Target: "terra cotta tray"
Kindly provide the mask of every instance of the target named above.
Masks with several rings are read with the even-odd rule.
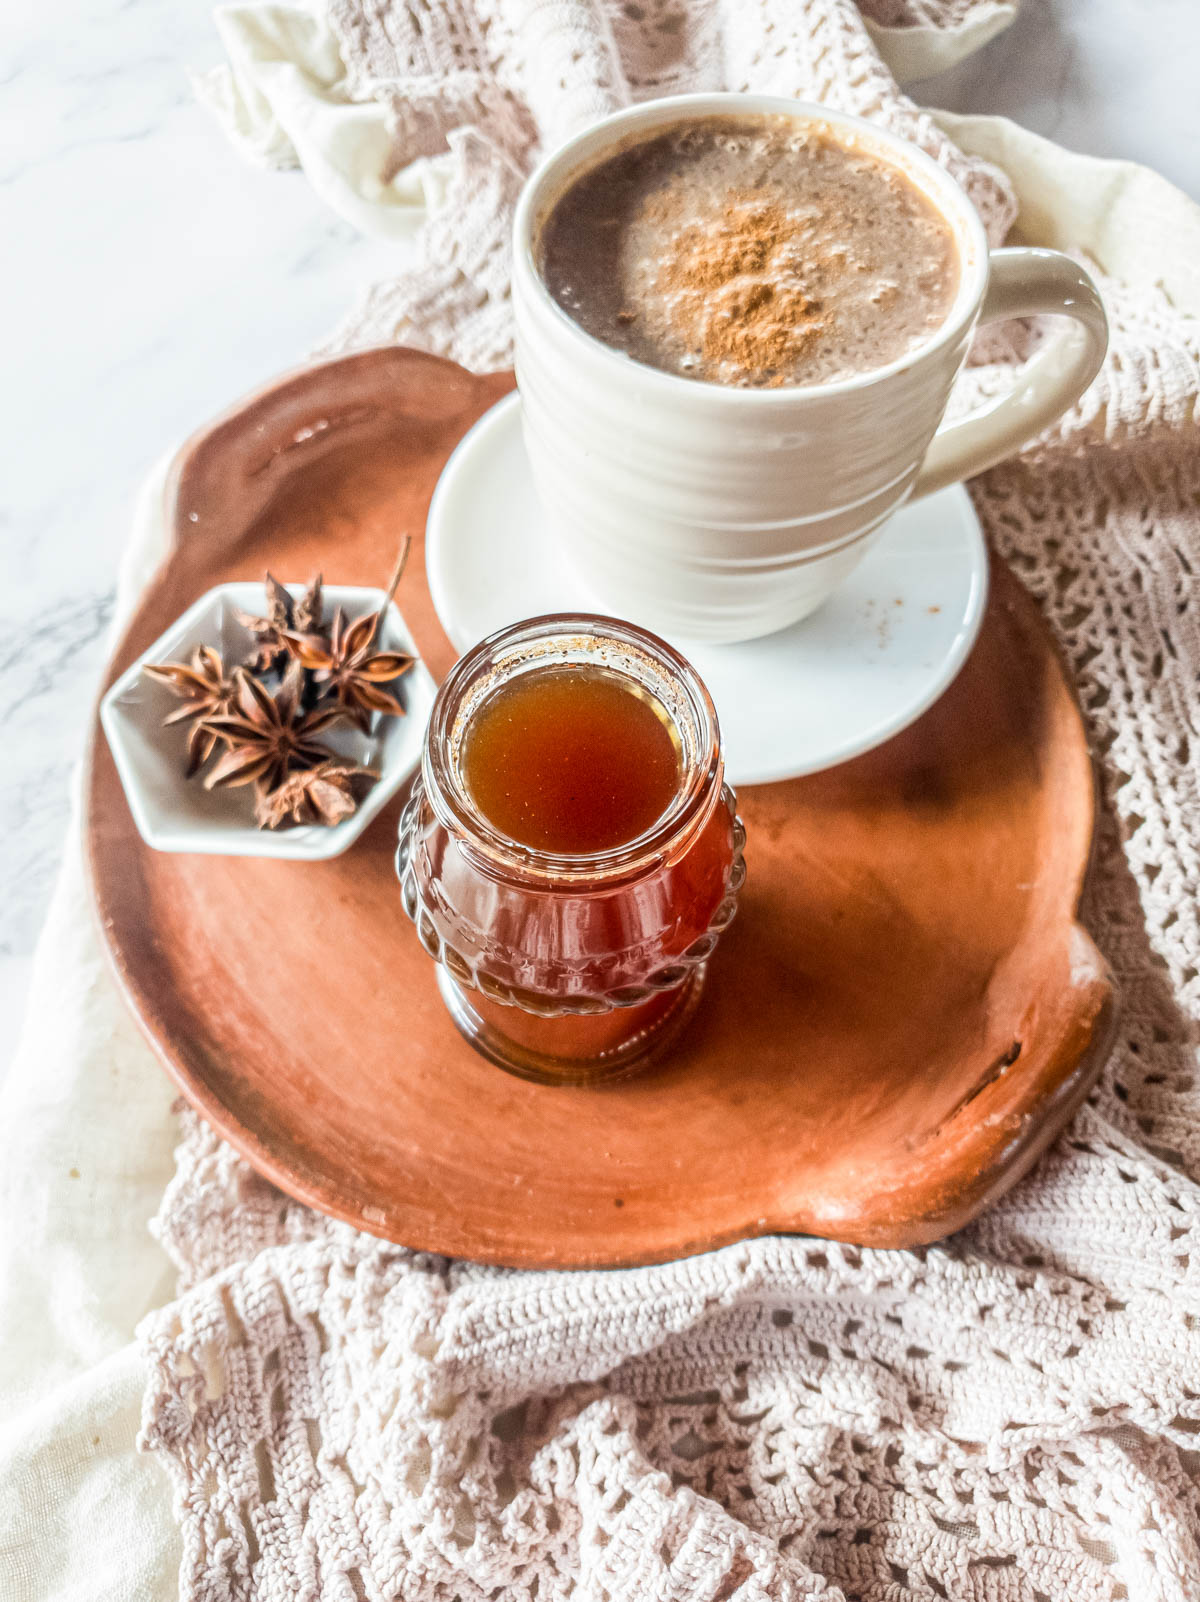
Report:
[[[94,737],[87,786],[87,838],[95,900],[118,978],[152,1045],[186,1097],[260,1170],[293,1196],[395,1242],[501,1264],[583,1266],[660,1261],[759,1232],[800,1231],[877,1246],[928,1242],[964,1224],[1027,1169],[1085,1095],[1107,1049],[1115,1009],[1108,970],[1075,916],[1093,828],[1093,779],[1081,718],[1037,608],[1000,564],[980,640],[958,681],[918,723],[873,753],[815,777],[743,791],[749,875],[739,917],[715,956],[702,1006],[669,1062],[645,1075],[601,1089],[540,1088],[488,1066],[461,1041],[441,1005],[431,965],[403,914],[392,865],[399,801],[390,805],[345,857],[318,864],[155,854],[138,838],[104,738]],[[441,465],[468,426],[512,385],[510,375],[479,377],[425,355],[393,347],[309,368],[270,386],[197,435],[177,457],[166,508],[173,544],[115,652],[110,681],[205,589],[226,579],[259,578],[267,564],[282,579],[376,585],[387,574],[403,531],[417,540],[398,602],[433,674],[442,675],[454,657],[430,603],[419,550],[424,518]]]

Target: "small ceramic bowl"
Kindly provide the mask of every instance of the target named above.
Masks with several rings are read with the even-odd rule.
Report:
[[[372,732],[366,736],[348,723],[336,725],[319,737],[336,755],[368,766],[380,775],[351,817],[333,826],[305,825],[269,831],[254,826],[251,788],[207,790],[200,777],[185,778],[186,724],[163,728],[163,719],[181,704],[169,689],[141,672],[145,664],[189,660],[197,644],[213,645],[231,662],[250,652],[253,636],[236,620],[235,609],[266,615],[267,599],[263,584],[230,582],[206,593],[123,674],[102,699],[100,716],[138,831],[149,846],[162,851],[317,861],[337,856],[350,846],[417,768],[436,688],[395,605],[388,607],[379,635],[380,649],[401,650],[415,657],[414,666],[391,687],[406,709],[403,717],[376,718]],[[381,606],[385,593],[379,589],[326,585],[324,594],[327,617],[340,605],[351,619]],[[290,592],[298,599],[306,586],[289,584]]]

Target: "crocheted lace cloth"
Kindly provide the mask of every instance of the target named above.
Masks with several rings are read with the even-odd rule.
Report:
[[[190,1114],[157,1229],[180,1267],[180,1297],[141,1330],[153,1367],[143,1439],[171,1471],[184,1542],[184,1598],[552,1602],[799,1602],[803,1598],[1085,1602],[1200,1598],[1200,1107],[1195,1051],[1200,995],[1200,802],[1194,741],[1200,733],[1200,459],[1195,430],[1200,378],[1198,327],[1165,301],[1107,282],[1113,351],[1086,401],[1035,448],[972,486],[989,535],[1041,601],[1073,668],[1102,765],[1106,806],[1085,918],[1116,973],[1125,1001],[1120,1043],[1089,1103],[1031,1177],[969,1229],[932,1249],[881,1253],[797,1238],[767,1238],[662,1267],[607,1273],[515,1273],[420,1256],[355,1232],[279,1195]],[[451,198],[425,229],[423,272],[374,291],[343,340],[418,339],[479,368],[504,363],[509,343],[506,242],[511,201],[537,150],[627,99],[714,85],[803,94],[878,118],[927,149],[963,181],[998,239],[1013,212],[1004,178],[960,153],[894,86],[849,0],[330,0],[354,95],[390,106],[397,165],[449,145],[458,158]],[[1039,335],[1029,326],[991,336],[966,388],[997,388]],[[960,22],[972,0],[877,0],[862,9],[886,24]]]

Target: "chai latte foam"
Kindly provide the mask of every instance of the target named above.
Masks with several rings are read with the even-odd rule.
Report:
[[[551,208],[538,237],[539,270],[552,296],[570,317],[595,338],[639,362],[679,375],[730,386],[817,385],[880,368],[926,340],[946,318],[959,284],[959,260],[951,225],[897,166],[836,139],[826,127],[783,116],[713,117],[690,119],[626,147],[579,177]]]

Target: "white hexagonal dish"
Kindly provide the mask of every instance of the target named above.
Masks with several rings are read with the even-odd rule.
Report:
[[[265,615],[268,600],[262,583],[232,583],[218,586],[200,598],[120,677],[103,698],[99,714],[138,830],[149,846],[164,851],[317,861],[337,856],[347,849],[417,768],[435,688],[396,606],[389,605],[379,634],[380,649],[405,651],[416,658],[413,668],[392,686],[407,711],[403,718],[376,718],[372,733],[364,735],[350,724],[337,725],[321,738],[336,754],[374,769],[380,776],[350,818],[333,826],[303,825],[269,832],[254,825],[252,789],[206,789],[200,778],[184,778],[186,726],[162,727],[163,719],[181,703],[169,690],[141,672],[145,664],[189,659],[197,644],[210,644],[234,662],[251,650],[253,636],[235,619],[235,608]],[[324,591],[327,614],[340,605],[351,619],[381,606],[385,592],[373,588],[327,585]],[[289,591],[298,598],[306,586],[289,583]]]

